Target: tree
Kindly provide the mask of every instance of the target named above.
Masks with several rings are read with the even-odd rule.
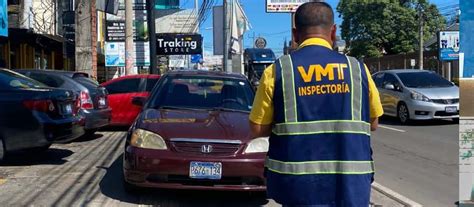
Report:
[[[413,52],[418,48],[419,14],[418,9],[421,7],[425,11],[423,17],[425,21],[424,27],[425,31],[424,40],[431,38],[436,32],[445,27],[445,21],[444,17],[440,15],[437,6],[422,0],[379,0],[375,1],[371,0],[341,0],[337,6],[337,10],[342,18],[341,31],[341,37],[345,40],[350,55],[358,57],[379,57],[385,54],[396,54]]]

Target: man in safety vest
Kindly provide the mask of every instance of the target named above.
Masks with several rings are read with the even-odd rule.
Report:
[[[336,30],[333,9],[325,2],[310,2],[300,6],[296,12],[294,35],[299,47],[296,51],[279,59],[276,63],[265,70],[260,82],[250,117],[251,132],[255,138],[269,136],[269,150],[266,162],[267,192],[269,197],[286,206],[369,206],[370,193],[374,172],[370,139],[371,130],[376,130],[379,118],[383,113],[378,92],[366,66],[354,58],[343,55],[333,51],[331,46],[335,40]]]

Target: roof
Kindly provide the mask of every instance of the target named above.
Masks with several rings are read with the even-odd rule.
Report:
[[[174,76],[180,75],[189,76],[196,76],[194,75],[201,76],[218,77],[221,78],[230,78],[245,79],[247,78],[243,75],[238,73],[232,73],[220,71],[215,71],[197,70],[172,70],[174,71],[170,71],[165,75]]]
[[[90,75],[84,72],[70,71],[54,70],[48,69],[44,70],[40,69],[15,69],[15,71],[31,71],[43,73],[52,73],[64,75],[71,78],[76,74],[84,74],[87,78]]]
[[[162,76],[154,74],[152,74],[146,75],[148,74],[138,74],[136,75],[129,75],[118,77],[119,78],[114,78],[103,83],[100,85],[106,85],[116,81],[121,80],[135,78],[143,78],[154,79],[158,79]]]
[[[432,72],[431,70],[427,70],[411,69],[393,69],[389,70],[382,71],[380,72],[396,73],[409,73],[424,72]]]

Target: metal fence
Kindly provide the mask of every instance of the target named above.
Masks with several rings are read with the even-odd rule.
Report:
[[[378,58],[368,58],[363,60],[371,72],[372,73],[385,70],[396,69],[419,69],[419,56],[417,52],[415,53],[401,54],[393,55],[389,55]],[[443,62],[439,61],[437,51],[429,51],[424,53],[424,69],[434,71],[449,80],[453,81],[457,81],[459,77],[459,61]],[[412,68],[411,63],[413,59],[416,64]]]

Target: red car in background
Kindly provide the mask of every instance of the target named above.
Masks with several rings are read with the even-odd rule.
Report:
[[[160,77],[159,75],[130,75],[114,79],[101,84],[101,86],[105,87],[109,93],[108,97],[109,105],[112,109],[112,116],[110,126],[130,126],[134,121],[137,116],[141,111],[141,107],[132,104],[132,97],[143,97],[147,98]]]

